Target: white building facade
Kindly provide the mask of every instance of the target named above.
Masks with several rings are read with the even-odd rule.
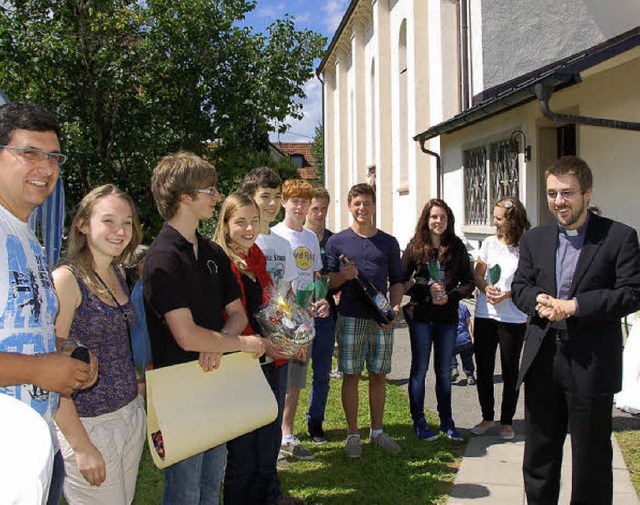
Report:
[[[632,191],[640,181],[640,171],[632,169],[639,155],[639,132],[590,126],[565,118],[564,122],[545,118],[532,90],[536,80],[549,86],[552,109],[575,116],[590,116],[640,122],[638,85],[640,59],[633,29],[640,24],[640,3],[635,0],[617,0],[614,9],[597,0],[510,0],[352,0],[320,66],[319,75],[323,81],[326,185],[334,200],[327,225],[339,231],[350,224],[345,197],[353,183],[375,181],[377,192],[377,226],[397,237],[403,248],[413,234],[416,222],[426,200],[440,195],[454,210],[457,231],[476,241],[492,233],[490,214],[493,200],[507,192],[523,199],[533,225],[549,219],[544,204],[543,169],[560,154],[573,153],[583,157],[593,166],[596,186],[593,199],[605,214],[640,227],[640,218],[633,216]],[[633,182],[611,188],[599,183],[606,177],[632,178]],[[420,146],[441,155],[442,167],[439,174],[435,157],[425,154]],[[567,82],[557,80],[564,70],[574,72]],[[531,147],[531,157],[515,150],[524,151],[525,144]],[[420,131],[420,143],[412,140]]]

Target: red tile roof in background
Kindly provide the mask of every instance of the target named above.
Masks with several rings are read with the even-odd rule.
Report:
[[[312,143],[294,142],[273,142],[272,145],[282,153],[291,158],[292,155],[298,154],[303,156],[303,161],[302,168],[297,169],[299,174],[302,179],[314,179],[316,172],[315,159],[311,152]]]

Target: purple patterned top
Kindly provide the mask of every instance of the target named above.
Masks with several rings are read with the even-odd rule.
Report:
[[[134,400],[138,393],[136,376],[131,353],[126,324],[119,308],[105,303],[92,292],[73,268],[67,266],[75,276],[81,290],[82,300],[75,312],[69,335],[70,339],[76,340],[86,346],[97,357],[99,368],[98,381],[90,388],[79,391],[75,399],[75,406],[80,417],[94,417],[116,411]],[[122,307],[128,316],[130,326],[135,323],[135,310],[130,299]],[[124,279],[116,267],[116,272],[126,294],[128,290]]]

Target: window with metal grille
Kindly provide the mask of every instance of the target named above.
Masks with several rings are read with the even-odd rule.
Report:
[[[464,151],[464,167],[465,225],[487,226],[491,225],[493,208],[496,201],[504,196],[519,196],[519,163],[518,156],[514,156],[510,149],[511,145],[509,138]]]

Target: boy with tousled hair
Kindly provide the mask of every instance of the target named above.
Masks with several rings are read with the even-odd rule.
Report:
[[[248,323],[241,300],[241,293],[227,256],[219,246],[201,236],[197,230],[200,221],[211,218],[220,196],[215,187],[217,176],[214,166],[192,153],[180,152],[163,157],[154,169],[152,177],[152,191],[159,211],[166,221],[147,253],[143,271],[143,286],[145,309],[153,357],[154,367],[159,368],[197,360],[205,372],[218,368],[224,352],[239,351],[251,352],[257,356],[264,354],[266,346],[264,339],[253,335],[240,335]],[[217,505],[226,462],[226,446],[222,444],[166,468],[163,503],[178,503],[182,505]]]
[[[283,207],[285,211],[284,221],[273,227],[272,231],[286,239],[291,247],[297,272],[297,276],[291,285],[295,294],[312,289],[315,278],[315,273],[322,271],[322,263],[319,244],[316,234],[304,228],[304,223],[314,192],[313,186],[309,183],[299,179],[285,181],[282,188]],[[302,460],[311,460],[315,455],[302,446],[300,442],[293,434],[294,420],[299,398],[300,390],[306,386],[306,375],[308,364],[308,355],[304,353],[294,359],[290,360],[288,366],[287,387],[282,424],[282,452]],[[310,304],[309,309],[317,317],[326,318],[329,314],[329,304],[323,299]]]
[[[332,289],[341,289],[337,326],[338,356],[339,370],[343,372],[342,400],[348,427],[345,449],[346,455],[351,458],[361,458],[362,449],[357,421],[358,415],[358,385],[366,362],[369,380],[369,401],[371,421],[370,442],[391,453],[401,453],[401,447],[383,431],[383,419],[386,391],[386,375],[390,372],[393,346],[393,323],[381,328],[374,321],[354,279],[360,272],[369,279],[381,293],[389,292],[390,303],[397,314],[404,291],[399,244],[395,238],[376,228],[374,224],[376,194],[374,188],[367,184],[357,184],[351,188],[348,194],[348,206],[353,218],[351,227],[333,235],[327,245],[327,263]],[[351,261],[349,265],[342,265],[339,258],[343,255]]]

